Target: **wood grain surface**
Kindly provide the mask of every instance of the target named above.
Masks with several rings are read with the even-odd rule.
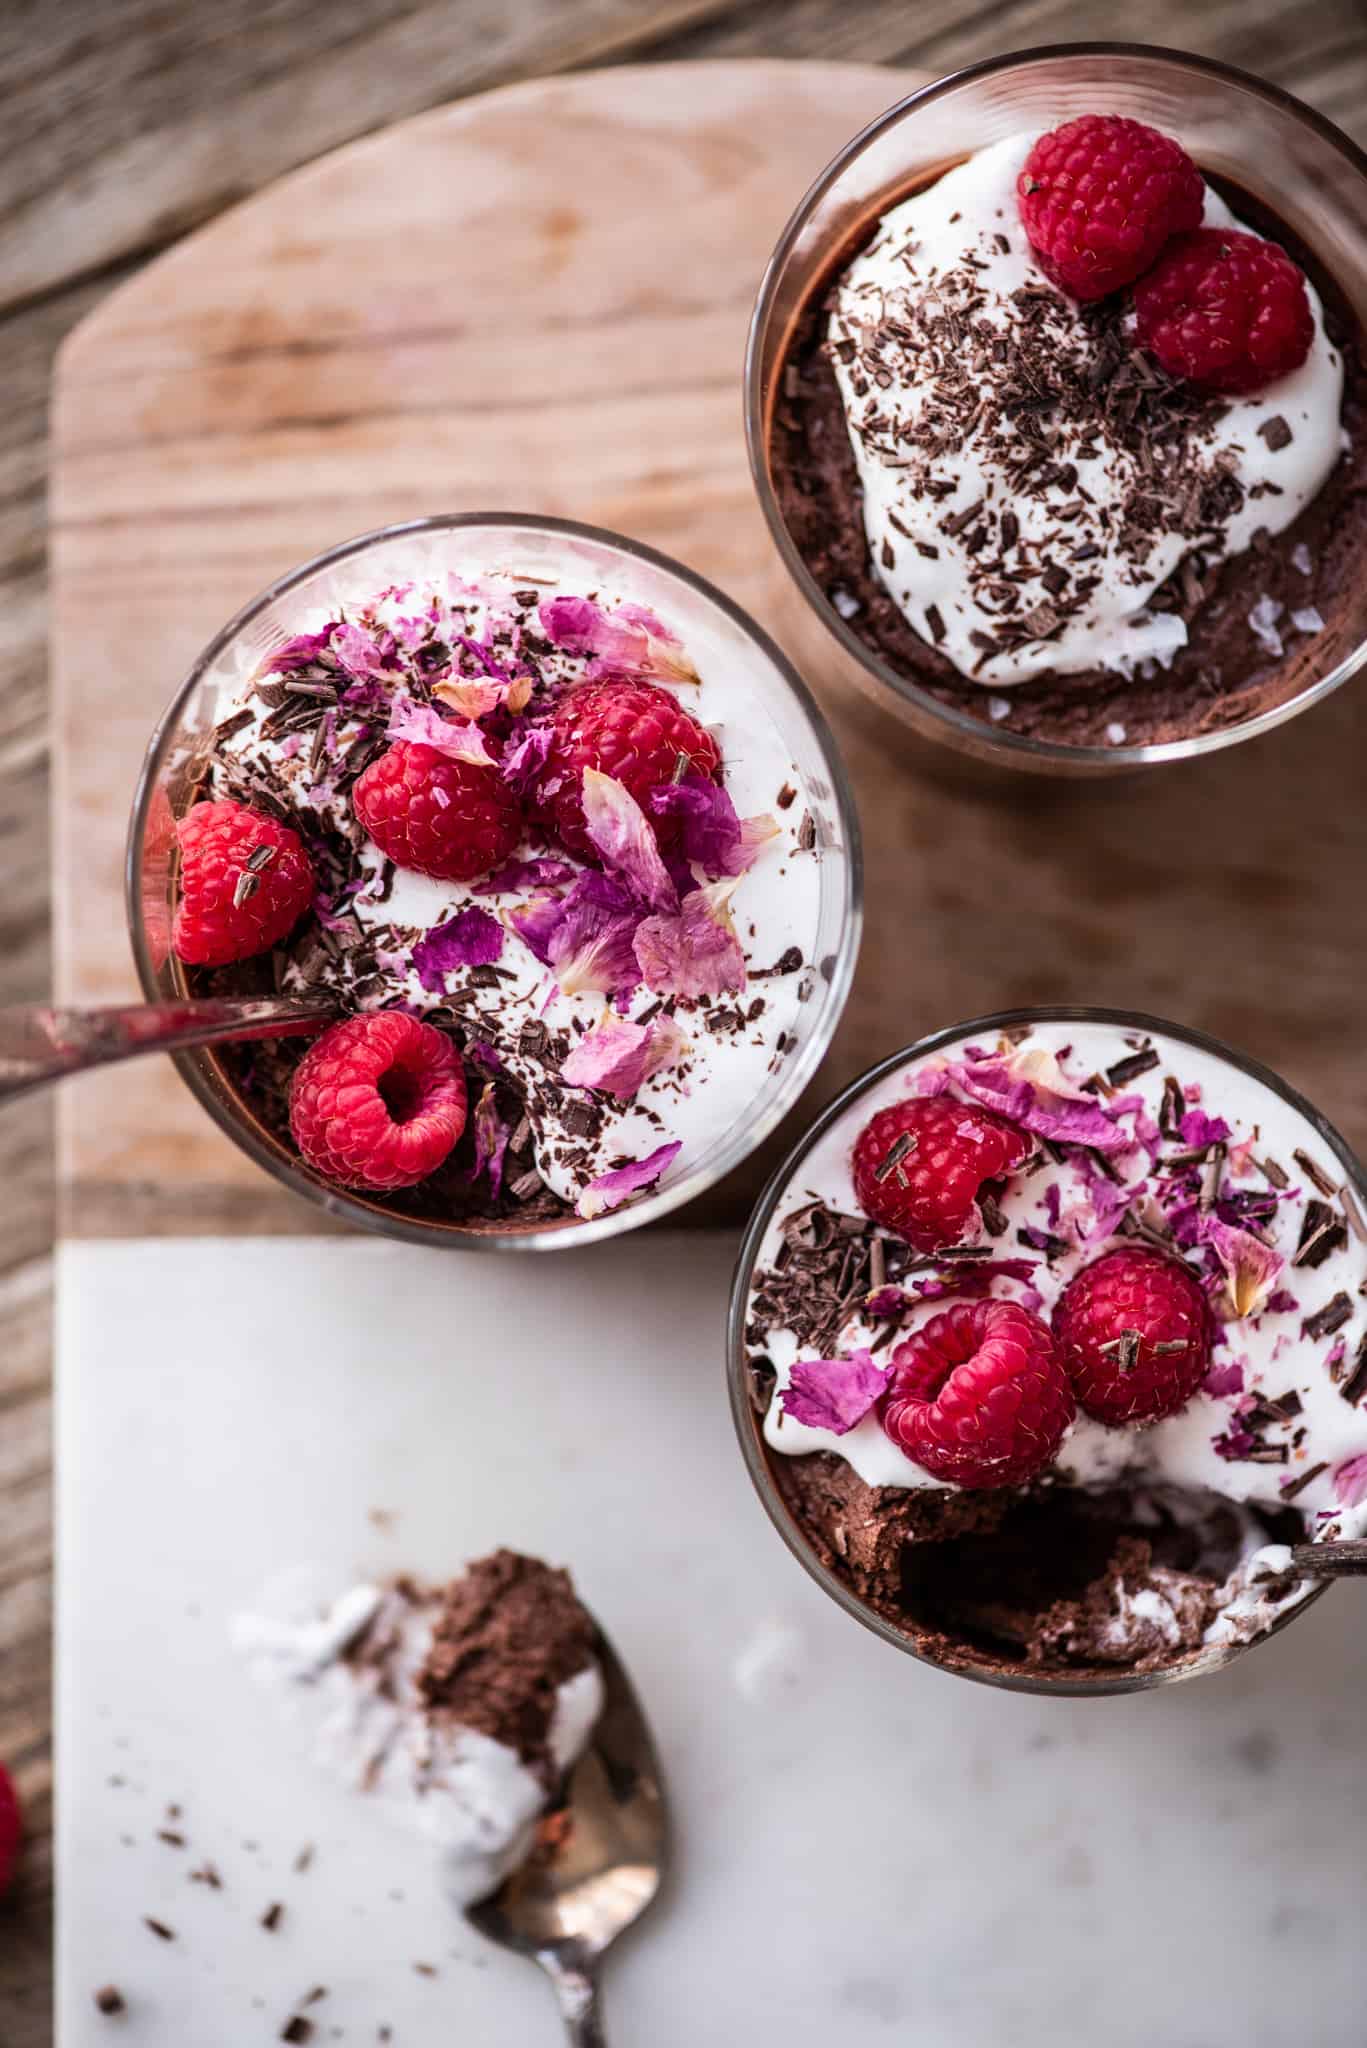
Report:
[[[142,262],[295,164],[419,110],[524,76],[626,60],[771,55],[893,63],[939,71],[1014,47],[1134,30],[1133,10],[1066,0],[934,0],[910,9],[900,0],[513,0],[502,6],[463,0],[223,0],[214,8],[167,8],[157,0],[17,0],[0,14],[0,60],[8,143],[0,200],[0,301],[7,375],[0,441],[0,839],[7,885],[0,903],[0,988],[6,1001],[35,999],[49,988],[47,818],[45,475],[48,371],[62,337]],[[47,1361],[54,1206],[49,1109],[42,1101],[7,1112],[0,1135],[7,1226],[0,1252],[0,1511],[0,1752],[17,1770],[32,1834],[21,1886],[0,1913],[0,2048],[34,2048],[50,2040],[47,1670],[50,1559]],[[1288,1066],[1359,1139],[1363,1118],[1348,1069],[1347,1003],[1303,1008],[1302,970],[1322,989],[1348,954],[1349,935],[1310,919],[1286,957],[1271,958],[1254,911],[1268,888],[1294,910],[1280,855],[1330,814],[1300,780],[1320,773],[1308,720],[1264,770],[1247,750],[1249,783],[1208,811],[1209,788],[1194,791],[1197,845],[1223,827],[1245,850],[1215,888],[1196,875],[1200,944],[1219,931],[1210,982],[1231,962],[1239,968],[1228,1001],[1201,1018],[1251,1042],[1236,1011],[1252,990],[1268,1021],[1263,1051],[1294,1045]],[[1142,23],[1148,39],[1224,57],[1275,78],[1367,141],[1367,21],[1357,0],[1155,0]],[[1149,1000],[1171,1003],[1193,932],[1137,930],[1103,910],[1100,884],[1155,862],[1151,817],[1116,800],[1099,829],[1111,872],[1080,874],[1076,962],[1109,994],[1140,964]],[[1021,849],[1032,876],[1053,823],[1023,798],[1003,815],[1006,873]],[[940,860],[946,914],[981,909],[981,898],[947,868],[924,820],[923,852]],[[873,924],[869,956],[904,953],[914,936],[893,904]],[[1024,932],[1005,954],[1013,994],[1057,994],[1031,966]],[[1090,792],[1059,798],[1065,821],[1099,802]],[[953,916],[950,947],[968,962],[963,916]],[[1238,796],[1271,800],[1271,813],[1243,812]],[[1352,721],[1333,730],[1344,745],[1361,740]],[[1324,869],[1346,849],[1322,844]]]

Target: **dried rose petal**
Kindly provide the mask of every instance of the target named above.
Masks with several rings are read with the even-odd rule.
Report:
[[[1199,1239],[1212,1247],[1226,1276],[1226,1291],[1234,1318],[1241,1319],[1256,1315],[1268,1300],[1276,1280],[1285,1267],[1285,1258],[1251,1233],[1228,1224],[1213,1215],[1202,1217]]]
[[[403,741],[428,745],[453,759],[486,766],[496,765],[488,752],[483,735],[477,726],[464,721],[448,719],[430,707],[418,705],[401,693],[396,693],[385,737],[391,742]]]
[[[656,911],[671,911],[678,907],[677,891],[664,864],[653,828],[636,800],[620,781],[588,766],[582,774],[582,802],[586,831],[605,864],[621,874],[640,901]]]
[[[607,1012],[602,1020],[578,1041],[561,1067],[561,1080],[625,1098],[633,1096],[649,1076],[677,1062],[688,1043],[672,1017],[661,1015],[642,1025]]]
[[[793,1365],[789,1385],[779,1397],[785,1414],[805,1426],[844,1436],[870,1412],[887,1387],[892,1369],[878,1366],[867,1349],[860,1349],[843,1358],[804,1360]]]
[[[1339,1505],[1346,1508],[1355,1508],[1367,1503],[1367,1451],[1355,1455],[1336,1467],[1332,1476],[1336,1499]]]
[[[485,910],[471,904],[452,918],[429,930],[414,944],[410,958],[421,985],[431,993],[446,993],[445,976],[454,969],[491,964],[501,956],[505,936],[503,926]]]
[[[777,835],[779,828],[771,814],[761,814],[741,821],[725,788],[705,778],[690,776],[650,791],[649,806],[655,815],[680,821],[680,849],[685,860],[697,865],[713,880],[746,873],[764,844]]]
[[[467,719],[476,720],[504,707],[514,715],[526,708],[534,685],[530,676],[522,675],[505,680],[489,676],[474,678],[452,677],[432,684],[432,695]]]
[[[636,930],[634,946],[643,981],[655,993],[697,998],[742,992],[746,985],[745,957],[730,916],[729,901],[735,887],[734,880],[709,885],[686,896],[677,913],[646,917]]]
[[[1134,1140],[1095,1098],[1067,1083],[1051,1054],[1041,1048],[1018,1048],[1010,1056],[976,1056],[971,1052],[959,1061],[947,1063],[945,1071],[964,1093],[1030,1132],[1058,1143],[1090,1146],[1107,1153],[1132,1150]]]
[[[542,963],[551,969],[565,994],[594,991],[612,995],[625,995],[639,985],[641,977],[633,945],[641,914],[624,885],[610,876],[586,869],[564,897],[539,898],[509,914],[509,923]]]
[[[527,859],[513,859],[470,888],[473,895],[493,895],[525,888],[549,888],[573,881],[579,872],[572,862],[547,856]]]
[[[577,1214],[589,1220],[618,1207],[633,1194],[659,1181],[682,1148],[682,1141],[676,1140],[663,1145],[646,1157],[600,1175],[583,1190],[577,1204]]]
[[[483,1088],[472,1119],[475,1144],[475,1157],[470,1176],[472,1180],[487,1172],[492,1194],[496,1199],[501,1191],[504,1160],[511,1133],[509,1127],[498,1113],[495,1103],[495,1085],[491,1080]]]
[[[538,612],[542,629],[555,645],[571,655],[590,657],[587,673],[599,680],[615,676],[697,684],[700,678],[677,637],[644,607],[623,604],[610,614],[588,598],[558,597],[543,603]]]

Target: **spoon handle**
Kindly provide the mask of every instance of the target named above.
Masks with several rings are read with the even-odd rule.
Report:
[[[1293,1567],[1306,1576],[1324,1577],[1367,1576],[1367,1540],[1344,1540],[1294,1545],[1291,1554]]]
[[[248,1040],[317,1031],[334,1013],[331,1005],[272,997],[236,999],[215,998],[101,1008],[74,1008],[28,1005],[0,1010],[0,1103],[75,1073],[148,1053],[173,1051],[235,1039]]]
[[[590,1966],[557,1966],[550,1970],[571,2048],[607,2048],[597,1978]]]

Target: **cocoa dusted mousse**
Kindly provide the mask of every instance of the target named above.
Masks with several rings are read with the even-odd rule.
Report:
[[[1351,623],[1367,542],[1367,375],[1360,327],[1336,282],[1269,212],[1226,183],[1208,183],[1176,142],[1136,123],[1099,115],[990,146],[888,211],[859,248],[843,251],[796,327],[771,421],[770,466],[782,515],[800,554],[835,611],[886,665],[949,705],[1013,732],[1062,745],[1125,746],[1170,742],[1242,723],[1283,701],[1346,657],[1361,636]]]
[[[461,1904],[486,1896],[533,1850],[538,1824],[557,1798],[564,1777],[588,1746],[605,1698],[595,1624],[578,1600],[568,1573],[505,1547],[475,1561],[445,1586],[428,1587],[410,1578],[356,1586],[324,1600],[290,1582],[263,1595],[260,1612],[238,1618],[234,1640],[261,1680],[290,1693],[296,1717],[311,1725],[316,1759],[386,1815],[423,1833],[438,1846],[445,1882]]]
[[[824,1567],[931,1661],[976,1675],[1084,1678],[1201,1669],[1278,1625],[1314,1591],[1291,1567],[1292,1543],[1358,1536],[1367,1524],[1367,1231],[1355,1189],[1321,1131],[1286,1097],[1203,1042],[1095,1020],[1051,1021],[954,1040],[875,1079],[809,1143],[778,1200],[750,1274],[746,1342],[756,1426],[777,1496]]]

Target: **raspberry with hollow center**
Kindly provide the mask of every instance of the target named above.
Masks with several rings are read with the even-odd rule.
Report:
[[[1181,1261],[1155,1249],[1120,1247],[1104,1254],[1073,1277],[1056,1304],[1052,1321],[1060,1358],[1086,1414],[1111,1425],[1154,1421],[1180,1412],[1200,1384],[1209,1366],[1213,1320],[1206,1296],[1192,1271]]]
[[[666,688],[652,683],[584,683],[569,691],[558,704],[552,723],[552,738],[539,785],[539,806],[543,821],[567,850],[591,861],[599,858],[585,827],[582,799],[582,771],[591,767],[621,782],[648,816],[649,791],[684,776],[713,780],[721,766],[721,754],[713,737]],[[658,841],[667,847],[679,833],[675,818],[651,818]]]
[[[1031,1154],[1033,1143],[1023,1132],[993,1112],[940,1096],[911,1099],[878,1111],[856,1139],[852,1159],[855,1195],[867,1216],[926,1253],[977,1235],[976,1198],[983,1184],[1011,1172]]]
[[[1017,182],[1021,219],[1042,271],[1064,291],[1083,302],[1097,300],[1135,281],[1153,264],[1172,235],[1199,227],[1204,207],[1204,184],[1197,166],[1177,142],[1146,125],[1118,115],[1085,115],[1043,135],[1034,145]]]
[[[355,814],[375,844],[400,868],[451,881],[470,881],[488,872],[511,857],[522,835],[523,820],[517,801],[494,767],[453,757],[422,742],[396,741],[364,770],[354,786],[352,801]]]
[[[1306,362],[1316,331],[1303,273],[1279,245],[1250,233],[1203,228],[1174,240],[1134,293],[1137,338],[1169,374],[1215,392],[1241,396],[1260,391]]]
[[[21,1811],[15,1786],[7,1769],[0,1764],[0,1896],[4,1895],[12,1885],[16,1873],[22,1842],[23,1831]]]
[[[233,801],[222,799],[195,804],[175,826],[180,855],[178,890],[172,929],[172,948],[183,961],[193,965],[218,966],[259,954],[286,936],[312,901],[316,885],[312,863],[298,835],[288,826]]]
[[[1048,1329],[1037,1317],[1016,1304],[998,1299],[957,1305],[931,1319],[892,1353],[892,1377],[879,1409],[883,1429],[895,1444],[932,1475],[970,1489],[990,1489],[1024,1484],[1053,1460],[1075,1415],[1075,1400]]]
[[[305,1161],[321,1175],[344,1186],[383,1191],[412,1186],[439,1168],[460,1137],[466,1124],[467,1098],[463,1067],[455,1048],[442,1032],[399,1011],[382,1011],[348,1018],[330,1027],[308,1050],[293,1077],[289,1102],[290,1130]]]

